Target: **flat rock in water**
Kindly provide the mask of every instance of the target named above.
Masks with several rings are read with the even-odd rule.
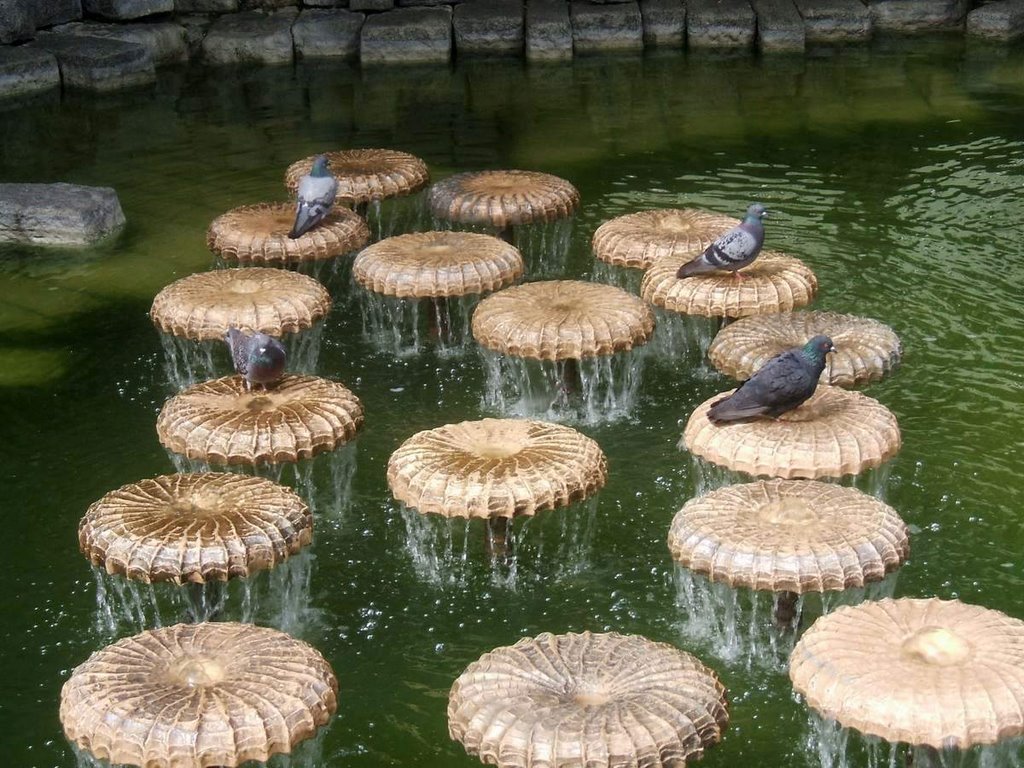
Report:
[[[293,62],[293,44],[291,28],[297,14],[296,9],[286,9],[270,13],[250,11],[224,15],[217,19],[208,31],[201,45],[202,56],[205,62],[218,65],[252,63],[265,64],[281,64]]]
[[[153,61],[156,65],[181,63],[188,60],[189,54],[185,28],[181,24],[170,22],[159,22],[116,24],[92,22],[73,22],[56,28],[52,31],[64,34],[85,35],[123,41],[140,45],[148,50]]]
[[[752,8],[747,0],[687,0],[687,38],[689,46],[697,48],[745,48],[753,45],[755,37],[756,17]]]
[[[292,26],[292,34],[296,56],[300,58],[355,58],[359,52],[360,35],[365,16],[361,13],[357,13],[342,9],[304,9]]]
[[[868,9],[861,0],[795,0],[796,5],[804,20],[806,42],[811,43],[837,43],[863,41],[869,39],[871,32],[871,16]]]
[[[238,0],[174,0],[176,13],[232,13],[239,11]]]
[[[47,184],[26,184],[0,184],[0,242],[25,244],[70,246],[87,245],[101,239],[124,225],[125,219],[115,189],[61,183]]]
[[[155,14],[172,12],[174,8],[174,0],[83,0],[83,10],[88,14],[112,20],[131,20],[141,18]]]
[[[961,27],[963,23],[970,5],[970,0],[870,0],[869,7],[873,28],[884,31],[909,34]]]
[[[149,83],[155,80],[154,63],[149,51],[141,45],[99,37],[63,34],[49,32],[41,33],[31,45],[50,52],[57,58],[64,88],[78,88],[97,91],[109,91]]]
[[[35,27],[40,28],[49,27],[59,24],[82,19],[83,13],[81,0],[29,0],[34,9],[35,17]]]
[[[767,52],[803,52],[805,48],[805,30],[803,18],[792,0],[749,0],[757,16],[757,44],[760,51]]]
[[[543,61],[555,61],[572,59],[573,53],[573,31],[567,3],[563,0],[531,0],[526,9],[525,47],[527,60]]]
[[[47,51],[26,47],[5,47],[0,47],[0,99],[15,96],[19,96],[60,87],[60,74],[56,58]]]
[[[521,0],[476,0],[471,3],[464,3],[455,7],[452,20],[455,49],[458,54],[485,54],[489,55],[510,54],[521,54],[524,47],[524,7]]]
[[[971,11],[967,16],[966,30],[969,35],[977,37],[1008,42],[1017,40],[1024,36],[1024,0],[1004,0],[1000,2],[995,2],[984,5]]]
[[[35,23],[34,12],[28,0],[0,0],[0,44],[6,44],[31,39],[35,32]]]
[[[640,0],[639,4],[642,18],[644,44],[648,46],[665,46],[680,47],[685,43],[686,19],[686,7],[683,0]]]
[[[635,2],[596,5],[587,0],[572,0],[570,8],[574,52],[579,53],[614,51],[641,51],[643,47],[643,27],[639,4]]]
[[[360,55],[362,62],[371,64],[394,63],[445,63],[450,60],[452,44],[452,11],[450,7],[433,7],[398,9],[368,16],[362,28]]]

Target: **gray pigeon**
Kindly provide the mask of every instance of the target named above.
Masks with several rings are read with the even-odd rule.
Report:
[[[813,395],[826,362],[826,355],[834,351],[833,341],[827,336],[819,335],[813,337],[802,347],[791,348],[770,359],[732,394],[713,403],[708,413],[708,419],[717,424],[765,417],[774,418],[799,406]]]
[[[277,339],[262,333],[247,334],[233,326],[225,333],[225,340],[229,347],[236,372],[245,378],[247,388],[256,385],[266,386],[277,381],[283,375],[286,364],[286,351],[281,342]]]
[[[764,240],[764,230],[762,218],[767,212],[763,204],[755,203],[748,207],[746,215],[741,224],[718,237],[697,257],[680,267],[677,273],[678,279],[721,270],[732,271],[738,279],[742,278],[738,270],[752,263],[760,253]]]
[[[296,239],[320,223],[328,214],[335,200],[339,184],[328,169],[328,161],[325,155],[317,155],[314,159],[313,165],[309,174],[301,177],[298,184],[296,216],[292,229],[287,236],[292,239]]]

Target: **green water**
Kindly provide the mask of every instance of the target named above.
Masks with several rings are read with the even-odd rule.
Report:
[[[567,274],[584,278],[594,269],[588,241],[596,225],[615,215],[649,207],[698,206],[738,215],[752,199],[764,200],[776,214],[767,224],[769,247],[799,255],[816,270],[822,288],[816,307],[873,316],[895,327],[905,344],[904,364],[891,379],[867,390],[897,413],[905,442],[892,467],[885,495],[912,526],[912,554],[896,585],[896,595],[958,597],[1023,617],[1024,407],[1024,251],[1024,54],[939,42],[824,53],[803,60],[689,59],[679,56],[578,60],[571,66],[526,68],[519,62],[468,62],[455,68],[360,72],[347,67],[166,74],[154,90],[101,99],[73,96],[0,111],[0,178],[6,181],[68,181],[116,187],[129,223],[115,240],[84,252],[5,248],[0,254],[0,459],[5,536],[0,634],[0,744],[8,766],[74,766],[56,716],[59,688],[74,666],[112,639],[97,628],[94,578],[77,549],[76,524],[90,502],[122,484],[174,470],[154,432],[155,413],[172,390],[163,376],[163,350],[146,312],[155,293],[174,278],[211,267],[203,236],[209,221],[232,206],[282,198],[286,164],[317,150],[359,146],[400,148],[425,158],[435,179],[462,170],[520,166],[571,179],[582,193]],[[367,407],[350,509],[318,517],[311,601],[318,614],[298,631],[334,664],[341,686],[339,712],[322,741],[322,765],[474,765],[446,732],[446,691],[464,666],[489,649],[541,631],[616,630],[681,644],[717,668],[730,691],[732,721],[722,744],[707,755],[706,766],[813,766],[806,749],[806,711],[781,673],[753,672],[716,660],[709,645],[684,641],[666,541],[668,522],[695,488],[690,458],[675,448],[682,422],[696,404],[730,384],[717,374],[670,359],[648,364],[633,422],[584,427],[609,454],[610,481],[599,497],[592,553],[582,572],[509,588],[491,585],[480,563],[462,588],[440,588],[418,579],[404,546],[405,526],[386,489],[384,469],[388,455],[413,431],[481,415],[482,367],[472,354],[456,360],[429,353],[395,360],[363,340],[358,305],[341,301],[326,328],[318,370],[351,386]]]

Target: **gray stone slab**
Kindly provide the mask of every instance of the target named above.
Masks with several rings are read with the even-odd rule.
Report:
[[[638,51],[643,49],[643,23],[638,2],[607,4],[595,4],[587,0],[572,0],[570,7],[574,53],[579,54],[613,51]]]
[[[683,0],[640,0],[640,9],[642,17],[643,31],[643,39],[646,46],[662,46],[681,47],[685,42],[686,22],[686,7]]]
[[[93,36],[62,34],[47,32],[39,35],[30,45],[51,52],[57,59],[64,88],[73,88],[97,91],[108,91],[131,87],[152,82],[155,78],[154,63],[148,50],[141,45]]]
[[[220,16],[211,26],[201,44],[201,56],[205,62],[218,65],[250,63],[269,64],[291,63],[293,59],[293,44],[291,28],[297,14],[296,9],[286,9],[271,13],[248,11]]]
[[[174,0],[175,10],[178,13],[233,13],[239,10],[238,0]]]
[[[190,58],[197,58],[201,56],[201,44],[214,19],[210,16],[199,14],[176,15],[176,20],[184,29],[185,40]]]
[[[748,0],[687,0],[687,41],[689,46],[695,48],[742,48],[751,47],[755,41],[756,17]]]
[[[115,190],[111,188],[93,187],[61,183],[49,184],[0,184],[0,242],[40,245],[78,246],[90,244],[107,236],[124,225],[125,219]]]
[[[866,5],[860,0],[794,0],[804,20],[806,42],[811,43],[838,43],[864,41],[871,37],[871,15]]]
[[[567,0],[530,0],[526,8],[525,39],[525,50],[527,59],[535,61],[554,61],[571,59],[573,55],[573,38],[572,27]]]
[[[73,21],[82,19],[83,13],[81,0],[31,0],[35,11],[35,24],[37,28],[44,28]]]
[[[74,22],[57,27],[52,31],[64,34],[86,35],[124,41],[141,45],[147,49],[156,65],[184,63],[189,59],[189,49],[186,38],[186,28],[180,24],[172,22],[158,22],[115,24],[88,21],[84,22]]]
[[[966,33],[973,37],[1009,42],[1018,40],[1024,37],[1024,0],[1000,0],[1000,2],[992,2],[970,11],[966,19]]]
[[[350,10],[355,11],[382,11],[389,10],[395,7],[394,0],[348,0],[347,5]],[[345,0],[316,0],[312,3],[306,0],[307,5],[333,2],[339,5],[346,5]]]
[[[299,0],[238,0],[239,10],[244,11],[248,10],[273,11],[289,8],[297,8],[300,4]]]
[[[870,0],[869,7],[873,28],[882,31],[909,34],[934,31],[959,27],[963,25],[971,0]]]
[[[455,7],[452,21],[455,50],[457,54],[484,54],[489,55],[522,54],[524,47],[524,6],[521,0],[476,0]]]
[[[300,58],[358,58],[361,29],[365,18],[364,14],[341,9],[306,9],[301,12],[292,27],[292,34],[296,56]]]
[[[35,20],[34,13],[29,0],[0,0],[0,44],[5,44],[27,40],[33,38],[35,31]]]
[[[83,9],[86,13],[107,19],[124,21],[136,19],[160,13],[168,13],[174,11],[174,0],[83,0]]]
[[[0,99],[40,92],[60,86],[60,74],[56,58],[49,52],[24,46],[15,47],[3,46],[0,50]]]
[[[805,48],[805,29],[803,19],[792,0],[750,0],[757,17],[757,47],[763,52],[777,52],[782,53],[803,52]]]
[[[450,7],[403,8],[367,16],[361,32],[360,59],[363,64],[417,63],[447,62],[451,59],[452,43],[452,12]]]
[[[397,8],[410,7],[431,7],[450,6],[463,0],[395,0],[395,4]]]

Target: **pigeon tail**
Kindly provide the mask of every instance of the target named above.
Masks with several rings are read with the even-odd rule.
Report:
[[[300,203],[297,208],[295,221],[291,230],[288,234],[289,239],[297,239],[318,225],[327,216],[327,210],[319,206],[310,206]]]
[[[769,407],[758,403],[736,404],[733,400],[733,395],[714,401],[708,412],[708,418],[712,423],[721,424],[751,420],[772,415]]]

